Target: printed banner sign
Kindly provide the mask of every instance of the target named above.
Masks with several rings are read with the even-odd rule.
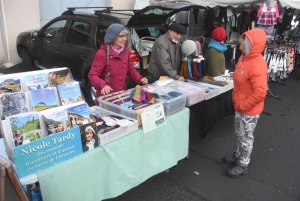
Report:
[[[34,173],[39,170],[44,169],[51,166],[59,163],[82,153],[82,146],[81,141],[80,130],[78,126],[73,128],[56,134],[51,135],[29,143],[15,147],[13,151],[16,165],[19,173],[19,177],[23,177]]]

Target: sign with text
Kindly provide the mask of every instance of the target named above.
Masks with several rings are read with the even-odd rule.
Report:
[[[18,170],[19,176],[22,177],[32,174],[39,170],[44,169],[78,155],[82,153],[82,148],[80,132],[79,127],[74,127],[74,128],[55,134],[45,137],[27,144],[15,147],[13,151],[16,165]]]
[[[165,116],[164,112],[164,108],[162,104],[163,103],[159,103],[151,106],[146,107],[143,111],[141,115],[142,124],[144,133],[145,134],[161,126],[166,124]]]

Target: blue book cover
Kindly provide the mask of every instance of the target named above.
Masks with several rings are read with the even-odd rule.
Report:
[[[2,77],[0,77],[0,94],[9,93],[17,92],[21,92],[22,90],[21,85],[20,78],[14,78],[16,77],[10,78],[6,76]]]
[[[38,89],[29,91],[31,97],[31,101],[33,109],[33,110],[37,112],[40,111],[56,107],[58,106],[55,88],[47,88],[43,89]]]
[[[10,93],[2,94],[0,96],[0,112],[1,120],[4,120],[5,118],[6,117],[14,115],[28,112],[27,102],[26,97],[24,92],[18,92],[14,93]]]
[[[71,127],[83,125],[89,123],[90,121],[89,113],[87,104],[85,103],[78,105],[67,108],[68,118],[70,122]]]
[[[25,76],[24,80],[27,90],[32,90],[36,89],[47,88],[48,86],[48,77],[46,72],[43,73],[27,75]]]
[[[12,116],[8,118],[8,119],[10,126],[10,132],[13,139],[12,138],[12,143],[14,147],[27,143],[32,142],[40,138],[41,134],[39,115],[37,112],[28,112],[30,113],[26,113]]]
[[[61,132],[57,134],[48,136],[37,140],[30,143],[18,146],[13,149],[14,157],[20,178],[27,176],[36,172],[39,170],[49,167],[69,159],[82,153],[82,145],[81,141],[80,130],[78,126],[69,130]]]
[[[66,83],[58,85],[57,86],[58,91],[60,99],[62,105],[66,105],[74,103],[81,101],[82,101],[82,96],[79,84],[78,82],[69,82],[71,83]]]
[[[43,111],[42,113],[44,124],[45,124],[48,135],[49,135],[61,132],[70,129],[70,124],[68,119],[68,115],[66,109],[62,108],[58,108],[50,110],[46,111]]]

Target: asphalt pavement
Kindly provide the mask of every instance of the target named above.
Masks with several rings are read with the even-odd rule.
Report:
[[[226,170],[231,167],[222,162],[222,157],[231,155],[234,151],[236,139],[233,132],[233,124],[234,116],[228,116],[216,123],[207,136],[200,141],[196,129],[190,128],[189,160],[184,159],[178,162],[178,165],[152,177],[136,187],[115,198],[105,200],[108,201],[200,201],[293,201],[300,200],[300,148],[299,144],[300,140],[300,123],[299,119],[300,109],[300,82],[292,78],[288,78],[281,83],[275,82],[269,82],[269,96],[266,97],[264,113],[261,116],[254,134],[254,146],[249,167],[248,166],[249,174],[235,178],[230,178],[225,175]],[[5,70],[5,73],[19,72],[22,71],[22,64],[16,66]],[[190,122],[195,121],[195,118],[191,115]],[[277,98],[272,97],[271,93]]]
[[[300,82],[292,78],[288,78],[280,84],[279,82],[269,82],[269,88],[268,95],[265,100],[265,109],[259,120],[258,125],[254,134],[254,147],[251,158],[248,175],[244,175],[237,178],[230,178],[225,175],[226,170],[231,167],[222,162],[222,156],[230,156],[233,152],[235,147],[236,139],[233,133],[233,126],[234,116],[228,116],[215,124],[206,137],[199,142],[199,134],[190,129],[189,160],[184,159],[178,162],[178,165],[149,179],[138,186],[113,199],[107,199],[107,201],[165,201],[246,201],[285,201],[300,200],[300,148],[299,144],[300,140],[300,123],[299,119],[300,109]],[[194,121],[193,115],[189,121]],[[271,93],[275,96],[281,99],[272,97]]]

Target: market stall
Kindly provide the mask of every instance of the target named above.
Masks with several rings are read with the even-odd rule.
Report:
[[[9,160],[8,164],[14,167],[21,184],[27,186],[27,195],[30,201],[33,193],[31,185],[39,182],[44,200],[86,200],[105,199],[115,197],[136,186],[152,176],[161,172],[177,164],[178,161],[188,156],[189,126],[189,109],[185,107],[186,97],[183,93],[172,91],[162,91],[156,101],[149,92],[144,91],[149,99],[143,101],[132,94],[141,87],[139,85],[133,90],[118,92],[121,94],[111,94],[103,97],[99,100],[103,107],[96,106],[88,107],[82,98],[78,82],[74,82],[68,68],[59,68],[47,70],[35,71],[5,75],[0,76],[0,83],[2,83],[0,99],[1,133],[1,157]]]

